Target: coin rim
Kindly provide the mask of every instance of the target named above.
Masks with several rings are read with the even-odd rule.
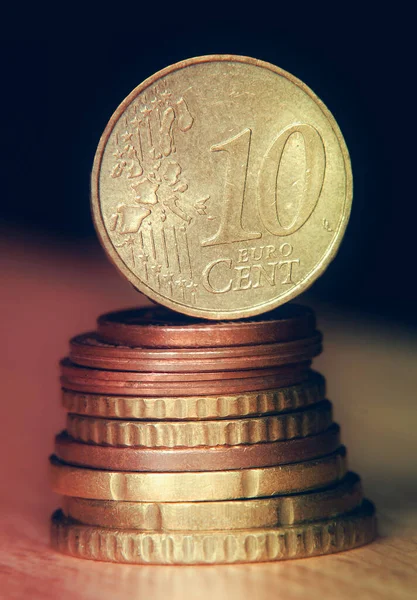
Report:
[[[146,372],[164,372],[177,373],[219,371],[251,370],[259,368],[272,368],[310,360],[322,353],[322,334],[316,330],[311,336],[297,340],[274,344],[261,344],[253,346],[238,346],[198,349],[194,350],[186,348],[176,349],[154,349],[109,344],[101,341],[94,333],[90,332],[73,337],[70,341],[69,359],[74,364],[88,368],[115,371]],[[100,344],[94,344],[95,339]]]
[[[174,397],[137,395],[135,396],[99,394],[80,392],[62,388],[62,404],[67,411],[72,413],[113,419],[132,420],[173,420],[188,421],[248,417],[252,416],[284,413],[314,405],[324,399],[326,395],[326,382],[324,377],[316,371],[311,371],[308,378],[301,383],[283,387],[260,391],[243,392],[232,394],[181,396]],[[267,410],[255,410],[255,406],[263,406],[256,404],[258,395],[269,396],[264,402],[269,406],[275,404],[281,408],[271,408]],[[248,402],[254,404],[254,409],[243,409],[238,406],[239,401],[244,402],[243,407]],[[157,407],[157,403],[163,403],[164,412],[162,416]],[[89,404],[99,403],[100,407],[97,411]],[[181,414],[173,409],[179,402]],[[197,403],[202,405],[201,411],[205,414],[199,414]],[[131,409],[134,405],[138,407],[136,413]],[[129,408],[124,407],[126,402]],[[111,408],[107,408],[110,402]]]
[[[69,437],[86,444],[110,447],[149,449],[209,448],[243,446],[301,439],[325,432],[332,425],[332,404],[325,399],[320,402],[302,409],[273,415],[227,419],[214,419],[190,421],[167,420],[159,421],[150,420],[112,419],[87,415],[67,414],[66,427]],[[283,436],[277,436],[272,433],[274,423],[283,430]],[[141,438],[142,444],[136,444],[134,438]],[[195,438],[200,441],[206,437],[205,443],[195,443]],[[220,443],[208,443],[214,439],[221,439]],[[145,429],[144,435],[139,434]]]
[[[194,533],[201,531],[229,530],[233,531],[247,528],[256,529],[297,525],[306,522],[333,518],[356,509],[360,506],[364,498],[361,478],[350,470],[337,484],[318,491],[314,490],[286,496],[218,501],[196,502],[143,502],[98,500],[66,496],[62,498],[62,511],[66,517],[88,526],[118,529],[130,529],[140,532],[174,532],[189,531]],[[148,521],[147,514],[150,509],[154,518],[158,514],[159,530],[150,525],[146,526]],[[254,513],[259,519],[263,518],[263,524],[251,524]],[[271,519],[271,511],[275,513],[273,523]],[[201,520],[201,525],[190,525]],[[84,507],[87,511],[87,516],[83,513]]]
[[[201,349],[208,348],[250,346],[272,343],[284,343],[290,340],[297,340],[307,337],[318,329],[314,312],[308,307],[302,304],[294,303],[285,305],[299,308],[301,315],[271,318],[272,313],[262,315],[266,318],[259,320],[223,320],[216,322],[199,322],[182,325],[154,323],[132,323],[125,319],[133,312],[138,313],[143,310],[149,311],[150,307],[132,308],[106,313],[99,316],[97,320],[97,334],[102,340],[115,345],[124,345],[132,347],[139,346],[150,348],[161,348],[178,349],[194,347]],[[282,327],[286,333],[282,335]]]
[[[51,455],[49,462],[49,474],[52,490],[61,495],[104,500],[137,501],[170,501],[181,502],[237,499],[276,495],[283,495],[327,487],[336,483],[343,479],[347,472],[347,452],[345,446],[340,446],[336,451],[324,456],[306,461],[267,467],[232,470],[188,472],[145,472],[111,471],[70,465]],[[323,470],[327,478],[331,472],[331,479],[321,480]],[[309,477],[307,485],[306,478],[307,468]],[[266,490],[274,491],[269,494]]]
[[[256,468],[263,468],[286,465],[295,462],[311,461],[331,454],[340,448],[340,427],[335,423],[323,432],[305,437],[279,441],[229,446],[163,448],[123,447],[90,444],[79,441],[64,432],[55,437],[55,456],[63,463],[72,466],[109,471],[148,473],[153,472],[179,473],[184,472],[218,471],[220,466],[227,471]]]
[[[80,379],[69,379],[65,376],[60,379],[62,387],[68,390],[85,393],[99,395],[107,394],[121,396],[138,396],[139,391],[148,397],[158,397],[172,395],[172,397],[185,396],[220,395],[227,395],[257,391],[266,391],[273,388],[286,387],[303,383],[308,377],[308,369],[312,361],[308,361],[308,367],[295,371],[290,375],[262,375],[243,379],[232,379],[225,382],[219,376],[219,380],[193,381],[182,382],[178,381],[162,382],[131,381],[127,382],[109,381],[102,381],[91,382]]]
[[[323,339],[322,333],[316,329],[309,335],[302,338],[279,342],[236,345],[237,346],[189,347],[171,348],[159,347],[133,346],[126,344],[116,344],[102,340],[96,331],[90,331],[73,336],[69,342],[71,355],[84,358],[98,357],[107,359],[145,361],[175,362],[184,361],[187,365],[187,361],[204,361],[230,359],[234,360],[258,357],[280,356],[303,351],[322,343]]]
[[[374,540],[377,534],[376,512],[374,504],[365,498],[360,506],[352,511],[331,518],[280,527],[218,531],[145,532],[129,529],[118,530],[81,524],[65,517],[61,510],[55,511],[51,518],[51,544],[57,551],[81,558],[129,564],[221,564],[256,563],[302,558],[336,553],[365,545]],[[222,542],[225,546],[229,540],[233,545],[240,546],[240,556],[230,558],[225,550],[223,557],[214,556],[212,550],[208,559],[203,553],[204,558],[188,558],[189,541],[199,542],[203,546],[206,539],[211,539],[216,551]],[[261,557],[252,554],[248,540],[254,537],[268,536],[268,534],[283,539],[282,551],[273,556],[265,549]],[[124,551],[118,560],[111,550],[117,546],[108,542],[109,538],[122,541]],[[139,541],[151,541],[146,554],[154,556],[148,560],[138,551]],[[345,532],[351,525],[354,535],[346,539]],[[100,543],[100,535],[105,537],[105,543]],[[159,541],[160,547],[155,547],[154,541]],[[167,549],[172,546],[172,553]],[[128,540],[134,540],[131,545]]]
[[[94,159],[91,177],[91,208],[94,226],[100,241],[109,259],[136,289],[155,301],[178,312],[205,319],[236,319],[258,315],[291,300],[310,287],[315,280],[321,275],[336,255],[346,229],[351,210],[353,186],[350,156],[343,136],[335,119],[327,107],[309,87],[290,73],[270,63],[249,57],[229,54],[215,54],[191,58],[173,64],[159,71],[146,79],[131,92],[121,103],[111,117],[100,139]],[[290,290],[276,298],[245,309],[219,310],[197,309],[159,294],[139,278],[125,263],[114,247],[103,220],[99,194],[99,183],[102,159],[107,142],[120,117],[135,98],[155,82],[173,72],[194,65],[209,62],[228,62],[248,64],[268,70],[287,79],[310,97],[324,114],[337,139],[344,162],[346,178],[345,185],[345,196],[342,213],[336,233],[322,258],[304,278]]]

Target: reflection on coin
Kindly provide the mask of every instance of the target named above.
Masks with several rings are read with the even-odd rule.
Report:
[[[141,532],[133,529],[119,530],[83,525],[65,517],[61,511],[56,511],[52,517],[51,539],[54,548],[65,554],[88,559],[137,564],[213,564],[273,561],[314,556],[334,553],[361,546],[373,540],[376,534],[376,522],[374,505],[365,499],[361,506],[353,511],[330,519],[280,527],[218,531],[169,532],[165,533]]]
[[[193,58],[166,68],[143,82],[123,101],[110,120],[99,143],[92,174],[92,205],[95,224],[101,241],[110,259],[134,286],[154,300],[179,312],[210,319],[235,319],[260,314],[292,299],[312,284],[334,257],[346,227],[351,207],[352,180],[348,153],[341,132],[329,111],[308,87],[293,76],[270,64],[250,58],[224,55]]]
[[[188,472],[124,472],[97,470],[66,465],[55,457],[51,457],[50,464],[51,483],[53,491],[61,495],[103,500],[162,502],[203,501],[236,499],[269,496],[318,489],[331,485],[342,479],[346,473],[346,449],[342,447],[334,453],[317,459],[272,467],[235,470]]]
[[[335,486],[322,491],[260,499],[207,502],[155,503],[104,501],[67,497],[63,498],[63,509],[65,514],[83,524],[120,529],[135,529],[144,531],[223,530],[281,526],[308,521],[329,518],[355,509],[363,499],[360,478],[355,473],[348,473],[344,480]]]
[[[325,380],[319,373],[311,371],[307,380],[302,384],[256,392],[244,392],[240,394],[215,396],[204,395],[200,396],[157,397],[104,395],[84,393],[63,389],[62,402],[67,411],[71,413],[117,419],[161,420],[166,419],[208,419],[234,417],[241,417],[283,412],[293,410],[314,404],[324,399],[325,395]]]

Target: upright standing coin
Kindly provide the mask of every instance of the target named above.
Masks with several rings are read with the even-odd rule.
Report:
[[[351,206],[352,180],[348,153],[341,132],[329,111],[307,86],[290,74],[268,63],[247,57],[217,55],[190,59],[166,68],[143,82],[123,101],[110,120],[99,143],[92,174],[92,205],[95,224],[101,241],[109,257],[132,284],[152,299],[179,312],[210,319],[235,319],[260,314],[294,298],[312,284],[334,257],[346,227]]]

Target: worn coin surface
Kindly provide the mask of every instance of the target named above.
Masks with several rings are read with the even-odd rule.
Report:
[[[348,152],[341,133],[331,113],[310,89],[292,75],[273,65],[251,58],[227,55],[215,55],[189,59],[166,68],[147,79],[124,100],[111,118],[99,142],[92,173],[92,204],[95,226],[107,254],[124,276],[138,289],[154,300],[179,312],[208,319],[235,319],[260,314],[294,298],[312,284],[335,256],[349,218],[352,193],[352,179]]]
[[[217,564],[274,561],[308,557],[329,554],[355,548],[370,542],[375,538],[376,530],[375,508],[371,502],[365,500],[358,508],[350,512],[331,518],[299,524],[277,527],[219,531],[157,532],[141,532],[133,529],[121,530],[84,525],[64,516],[62,511],[56,511],[52,517],[51,539],[53,547],[60,552],[82,558],[134,564]]]
[[[212,396],[208,395],[196,396],[158,397],[105,395],[85,393],[62,389],[62,403],[66,410],[71,413],[116,419],[139,419],[143,420],[186,419],[190,420],[253,416],[294,410],[314,404],[324,399],[325,395],[325,378],[317,372],[311,371],[306,381],[297,385],[255,392],[243,392],[239,394]]]
[[[350,471],[340,483],[325,490],[270,498],[209,502],[157,503],[104,501],[67,497],[63,497],[63,510],[66,515],[84,524],[119,529],[133,529],[145,531],[179,531],[224,530],[280,526],[328,518],[353,510],[360,504],[363,498],[361,482],[357,475]]]
[[[68,464],[112,471],[166,472],[230,470],[273,466],[310,460],[335,452],[340,445],[340,431],[338,425],[335,424],[323,433],[284,441],[228,446],[205,446],[186,448],[182,447],[170,448],[125,447],[97,445],[76,441],[64,432],[55,438],[55,454],[59,459]]]
[[[100,316],[97,321],[97,332],[99,339],[114,344],[146,348],[169,348],[173,349],[188,348],[209,348],[213,350],[220,347],[250,346],[299,340],[311,336],[315,329],[316,320],[314,312],[306,306],[290,303],[279,307],[269,313],[238,321],[219,321],[215,323],[180,314],[161,306],[151,306],[108,313]]]
[[[262,497],[318,489],[331,485],[342,479],[346,473],[346,449],[342,447],[332,454],[312,460],[263,468],[250,468],[235,470],[188,472],[125,472],[98,470],[67,465],[52,456],[50,462],[50,477],[53,491],[61,495],[103,500],[159,502],[204,501]]]

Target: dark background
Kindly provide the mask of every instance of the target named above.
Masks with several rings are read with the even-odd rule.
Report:
[[[417,325],[416,311],[417,291],[415,271],[415,203],[416,150],[413,40],[406,28],[408,15],[387,14],[377,22],[362,11],[353,15],[329,14],[316,25],[281,28],[277,17],[264,19],[261,25],[212,18],[184,19],[174,27],[142,21],[127,35],[108,35],[95,39],[49,39],[15,38],[2,41],[3,68],[2,153],[3,198],[0,219],[0,231],[37,239],[46,245],[58,242],[72,250],[80,241],[96,243],[89,207],[89,175],[98,140],[110,116],[124,97],[146,77],[171,63],[193,56],[216,53],[242,54],[269,61],[292,73],[309,85],[330,109],[338,122],[350,151],[354,178],[354,199],[351,221],[337,258],[311,290],[314,297],[334,304],[375,315],[413,327]]]

